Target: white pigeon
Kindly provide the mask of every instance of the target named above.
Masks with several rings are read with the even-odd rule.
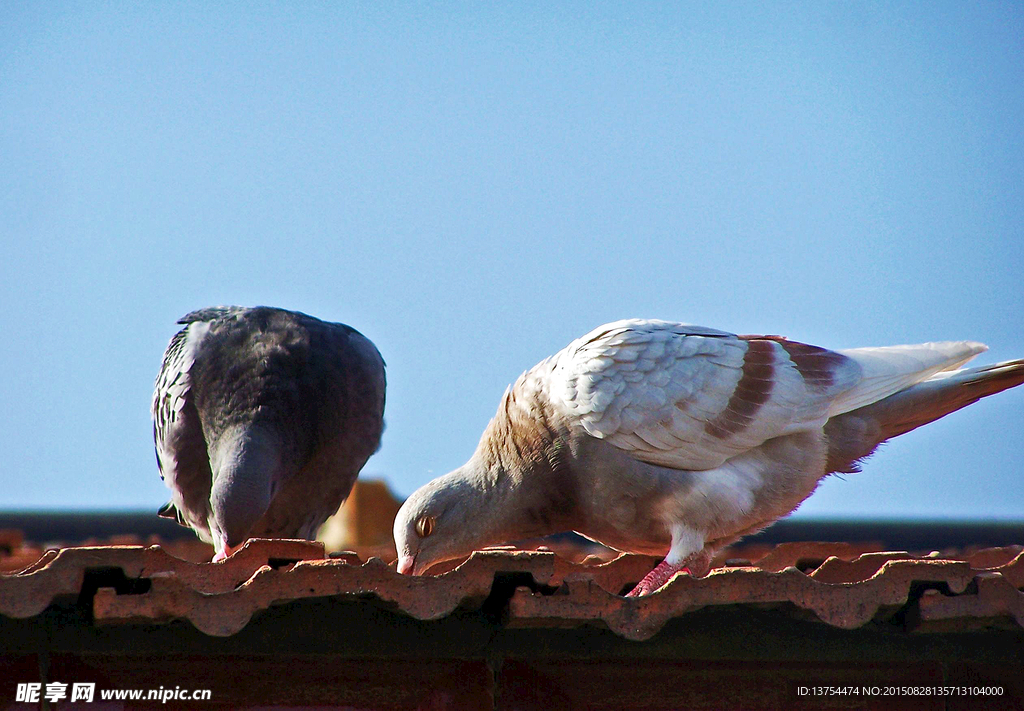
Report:
[[[484,546],[571,530],[620,551],[666,556],[629,595],[653,593],[680,570],[703,576],[717,550],[791,513],[829,473],[858,471],[858,463],[886,440],[934,420],[984,397],[1024,382],[1024,359],[973,369],[955,370],[987,347],[965,341],[832,351],[774,336],[742,336],[703,327],[655,320],[623,320],[599,327],[523,374],[507,392],[468,463],[422,487],[404,503],[393,526],[401,573],[421,574],[435,563],[458,557]]]
[[[156,382],[152,408],[157,459],[162,478],[172,491],[172,500],[159,513],[194,529],[200,538],[215,545],[215,562],[228,556],[250,537],[314,538],[319,527],[346,499],[362,467],[381,442],[385,396],[385,363],[372,343],[347,325],[325,322],[301,313],[266,307],[213,307],[190,313],[177,322],[185,326],[170,341]]]

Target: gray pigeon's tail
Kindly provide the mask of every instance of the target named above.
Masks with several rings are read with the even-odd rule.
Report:
[[[826,423],[825,430],[828,441],[828,472],[859,472],[859,461],[870,455],[882,442],[915,429],[973,403],[982,398],[1024,383],[1024,359],[980,367],[941,373],[874,403],[832,418]]]
[[[179,509],[175,506],[173,502],[168,502],[158,510],[157,514],[159,517],[176,521],[179,525],[187,528],[191,527],[185,520]]]

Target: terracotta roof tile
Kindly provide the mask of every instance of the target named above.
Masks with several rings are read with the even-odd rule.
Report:
[[[800,685],[1000,684],[999,708],[1024,705],[1017,652],[1024,637],[1024,550],[1018,525],[815,522],[782,522],[768,533],[719,552],[707,577],[678,576],[663,589],[641,600],[621,596],[660,561],[655,557],[623,554],[570,535],[516,542],[434,567],[426,577],[398,576],[389,522],[398,506],[382,484],[354,491],[347,511],[320,531],[326,543],[255,539],[225,562],[209,563],[213,551],[187,531],[145,512],[0,514],[0,699],[14,698],[13,681],[94,680],[105,688],[153,687],[200,678],[215,691],[213,708],[346,707],[373,709],[710,708],[819,708],[796,692]],[[978,697],[948,698],[921,708],[979,708]],[[878,708],[905,708],[905,698]],[[235,682],[241,665],[246,683]]]
[[[945,596],[936,590],[926,591],[919,601],[919,606],[921,619],[926,622],[949,622],[956,621],[956,627],[961,628],[970,627],[974,625],[963,625],[964,621],[993,620],[1010,617],[1020,626],[1024,628],[1024,593],[1005,576],[998,572],[980,572],[973,578],[974,589],[970,595]]]
[[[790,543],[769,550],[733,551],[745,564],[719,567],[702,579],[679,574],[659,592],[641,599],[620,596],[658,562],[650,556],[622,555],[605,562],[591,556],[584,564],[547,550],[500,549],[479,551],[446,572],[419,577],[402,576],[378,557],[364,560],[354,553],[325,554],[322,544],[287,540],[253,540],[224,563],[194,563],[172,556],[159,546],[94,546],[47,551],[37,562],[19,573],[0,575],[0,614],[17,619],[39,615],[57,599],[81,594],[88,576],[98,588],[92,598],[93,619],[99,624],[145,623],[157,625],[183,618],[208,635],[229,636],[241,631],[262,609],[305,599],[344,596],[426,621],[445,617],[459,608],[477,609],[504,584],[503,621],[509,628],[602,625],[626,639],[643,640],[657,633],[669,620],[708,606],[734,605],[776,608],[786,614],[812,617],[837,628],[851,629],[875,621],[895,622],[916,632],[992,622],[1024,628],[1024,555],[1020,546],[978,550],[961,555],[874,551],[840,543]]]

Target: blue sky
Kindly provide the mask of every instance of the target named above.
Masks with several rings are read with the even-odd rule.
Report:
[[[387,433],[363,476],[384,476],[400,495],[466,461],[508,382],[533,364],[602,322],[629,317],[667,318],[746,333],[775,333],[833,348],[951,339],[978,339],[992,346],[983,362],[1024,357],[1024,11],[1016,3],[506,3],[397,5],[380,3],[61,3],[9,2],[0,7],[0,398],[0,507],[155,508],[167,500],[153,457],[148,401],[163,350],[184,312],[211,304],[278,305],[353,325],[376,342],[388,362]],[[985,401],[891,443],[858,474],[827,481],[797,515],[1021,518],[1024,388]]]

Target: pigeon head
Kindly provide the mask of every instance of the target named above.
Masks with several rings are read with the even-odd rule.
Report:
[[[421,487],[401,507],[394,524],[394,535],[399,557],[398,572],[420,574],[436,563],[460,557],[487,546],[568,530],[572,527],[568,518],[573,508],[570,492],[573,488],[568,472],[557,466],[559,445],[551,430],[534,419],[531,399],[521,391],[529,383],[529,372],[521,377],[514,387],[506,390],[497,413],[486,429],[473,455],[465,465]]]
[[[481,547],[501,541],[500,507],[489,506],[490,493],[483,484],[473,460],[464,466],[423,486],[407,499],[396,516],[393,532],[399,557],[398,573],[420,575],[434,564],[463,556]]]

